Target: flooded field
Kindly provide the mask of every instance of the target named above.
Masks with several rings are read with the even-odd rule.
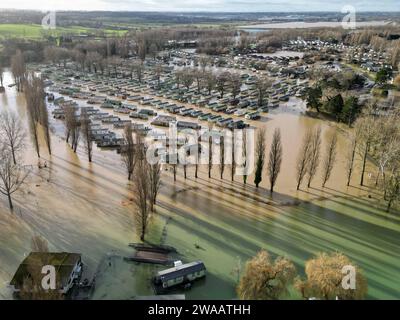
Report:
[[[185,293],[188,299],[236,299],[235,287],[238,277],[237,270],[244,266],[244,262],[263,247],[274,255],[284,255],[292,259],[301,275],[306,261],[319,251],[341,251],[360,265],[369,281],[368,298],[391,299],[400,298],[400,215],[386,213],[374,190],[367,187],[359,188],[359,172],[355,172],[351,187],[347,188],[344,170],[347,141],[346,131],[340,130],[337,165],[325,189],[321,189],[321,180],[315,179],[312,188],[297,191],[294,177],[296,156],[303,135],[309,127],[322,126],[324,142],[333,131],[336,124],[306,116],[304,104],[292,98],[288,103],[264,116],[260,122],[253,122],[254,126],[266,125],[269,147],[274,128],[281,128],[284,157],[274,196],[270,197],[266,173],[258,191],[253,185],[254,176],[248,177],[248,186],[243,186],[241,176],[231,183],[227,169],[223,180],[218,179],[218,166],[213,167],[213,178],[208,179],[206,168],[202,168],[199,178],[195,180],[192,167],[188,171],[188,180],[178,169],[178,180],[175,184],[169,171],[164,172],[156,213],[153,217],[148,241],[175,246],[184,261],[203,260],[208,270],[207,278]],[[159,267],[125,262],[122,258],[133,252],[128,243],[137,241],[133,219],[130,187],[119,156],[113,151],[95,150],[92,164],[88,163],[84,150],[80,147],[77,154],[73,153],[63,139],[63,122],[53,121],[53,155],[49,156],[43,147],[42,164],[45,160],[48,168],[38,169],[36,157],[30,147],[26,148],[26,163],[32,166],[30,179],[21,192],[15,195],[15,213],[8,211],[6,199],[0,197],[0,298],[10,298],[6,285],[23,258],[30,250],[30,240],[33,234],[40,234],[48,240],[52,250],[82,253],[83,260],[91,273],[98,271],[94,299],[130,299],[154,294],[149,280]],[[12,88],[6,87],[6,92],[0,95],[0,108],[15,109],[21,117],[25,117],[25,99]],[[366,175],[369,182],[374,182],[373,166],[369,164]],[[11,83],[10,75],[6,73],[5,84]],[[293,291],[289,298],[299,298]],[[161,235],[164,228],[166,236]]]
[[[306,22],[296,21],[298,22],[275,23],[253,24],[251,25],[239,26],[238,29],[251,32],[264,32],[271,29],[292,29],[315,28],[334,28],[342,26],[342,22],[325,21],[317,22]],[[388,21],[360,21],[356,23],[358,28],[367,27],[383,26],[389,23]]]

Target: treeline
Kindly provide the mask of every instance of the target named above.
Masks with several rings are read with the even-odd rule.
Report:
[[[318,112],[324,112],[334,117],[336,121],[345,123],[351,126],[361,111],[362,107],[357,96],[351,94],[351,90],[361,88],[364,84],[365,80],[363,77],[352,71],[341,72],[339,73],[329,71],[321,68],[315,69],[314,68],[309,71],[309,75],[311,79],[315,80],[315,85],[307,89],[305,96],[308,108],[316,110]]]

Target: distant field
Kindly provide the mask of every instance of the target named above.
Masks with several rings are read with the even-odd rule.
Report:
[[[41,25],[35,24],[0,24],[0,38],[18,37],[29,38],[40,38],[46,35],[51,34],[57,36],[64,34],[94,34],[97,32],[103,31],[109,34],[116,34],[120,35],[125,33],[128,31],[126,30],[97,29],[91,28],[86,28],[78,26],[64,27],[58,27],[54,30],[44,30]]]

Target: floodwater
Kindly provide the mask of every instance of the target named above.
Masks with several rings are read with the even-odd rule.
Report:
[[[316,28],[333,28],[342,27],[342,22],[323,21],[319,22],[306,22],[296,21],[298,22],[276,23],[255,24],[242,26],[237,27],[238,29],[251,32],[263,32],[267,31],[271,29],[293,29]],[[359,21],[355,23],[357,28],[383,26],[389,23],[388,21]]]
[[[266,125],[269,146],[274,128],[281,128],[284,153],[284,160],[274,196],[269,195],[266,173],[258,190],[254,187],[252,175],[248,179],[248,186],[244,187],[240,176],[231,183],[227,167],[223,180],[219,180],[218,167],[213,167],[213,178],[208,179],[206,168],[202,168],[199,178],[195,181],[193,168],[188,169],[188,180],[183,178],[182,169],[178,170],[178,181],[174,183],[170,172],[163,172],[161,192],[148,236],[149,241],[175,246],[184,261],[203,260],[208,270],[207,278],[185,293],[188,298],[236,298],[237,270],[262,247],[275,255],[285,255],[294,261],[299,273],[303,274],[304,262],[318,252],[338,250],[347,255],[363,269],[368,279],[368,298],[393,299],[400,298],[400,218],[398,214],[386,214],[375,191],[367,187],[360,188],[358,169],[349,188],[345,187],[344,160],[347,144],[346,132],[340,130],[337,159],[332,178],[323,191],[320,179],[316,178],[309,190],[304,186],[297,192],[294,177],[296,156],[303,134],[309,128],[321,125],[324,143],[334,130],[335,124],[304,115],[305,107],[296,99],[291,99],[289,103],[263,117],[261,122],[251,123],[256,126]],[[47,168],[38,170],[36,157],[27,140],[25,162],[31,165],[32,174],[21,192],[14,195],[16,211],[10,214],[5,197],[0,197],[0,298],[10,298],[6,286],[19,264],[30,250],[30,240],[33,234],[41,234],[49,241],[51,250],[82,253],[84,262],[92,273],[98,271],[94,299],[131,299],[135,297],[153,295],[150,278],[160,267],[125,262],[122,257],[132,253],[128,243],[137,241],[133,220],[130,188],[119,156],[113,151],[95,150],[93,163],[89,164],[82,148],[75,155],[60,136],[61,122],[54,122],[53,155],[49,156],[42,146],[42,164],[47,161]],[[6,87],[6,93],[0,96],[0,108],[14,109],[25,120],[25,101],[14,89]],[[374,180],[373,167],[369,163],[366,178],[372,184]],[[6,74],[5,84],[11,83],[10,75]],[[292,291],[291,299],[299,297]]]

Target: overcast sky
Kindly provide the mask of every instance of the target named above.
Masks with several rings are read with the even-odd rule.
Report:
[[[265,12],[278,11],[341,11],[341,8],[346,5],[352,5],[359,11],[400,11],[400,0],[32,0],[0,0],[0,8],[28,9],[43,10],[101,10],[124,11],[221,11],[244,12],[256,12],[261,11]]]

